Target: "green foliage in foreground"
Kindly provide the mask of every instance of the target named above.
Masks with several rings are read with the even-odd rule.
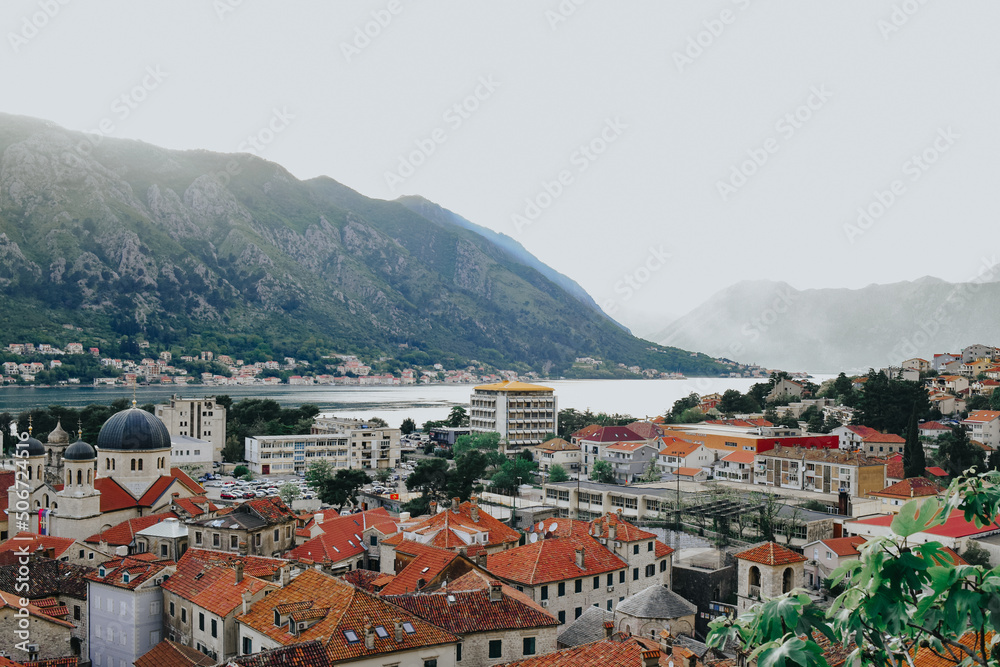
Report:
[[[943,524],[954,510],[962,510],[966,519],[980,526],[991,524],[1000,511],[1000,473],[994,471],[978,474],[972,468],[951,484],[944,502],[936,498],[909,501],[891,523],[893,536],[872,538],[862,547],[859,559],[846,562],[832,574],[830,585],[846,587],[824,613],[800,590],[757,605],[738,617],[713,621],[707,644],[720,648],[730,639],[739,643],[759,667],[829,667],[815,638],[825,636],[835,643],[853,636],[855,648],[845,664],[906,667],[908,658],[923,647],[939,656],[946,664],[1000,666],[1000,650],[993,652],[1000,639],[1000,567],[990,569],[988,565],[954,565],[939,541],[916,545],[909,540],[913,535]]]

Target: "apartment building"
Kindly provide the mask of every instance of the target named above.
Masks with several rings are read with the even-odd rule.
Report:
[[[673,424],[665,426],[666,435],[704,445],[708,448],[717,452],[716,457],[720,458],[726,454],[735,451],[765,452],[779,446],[796,446],[815,448],[838,448],[839,442],[836,436],[811,434],[802,435],[799,430],[778,426],[768,426],[749,424],[744,426],[702,423],[700,424]]]
[[[498,383],[476,386],[470,400],[470,428],[472,432],[497,432],[506,443],[506,452],[515,452],[525,447],[543,444],[549,434],[557,433],[558,426],[558,414],[557,399],[552,388],[515,381],[507,381]]]
[[[247,437],[245,441],[245,459],[253,473],[260,475],[278,475],[304,472],[313,461],[325,460],[335,468],[368,469],[393,468],[399,465],[401,455],[400,444],[401,433],[399,429],[384,428],[358,420],[334,419],[317,419],[309,435],[267,436]]]
[[[539,472],[547,475],[553,465],[561,465],[571,477],[575,477],[580,472],[581,456],[581,449],[579,445],[572,444],[560,438],[553,438],[533,448],[533,458],[539,465]]]
[[[971,412],[962,424],[968,428],[970,438],[994,449],[1000,445],[1000,411],[976,410]]]
[[[211,443],[211,460],[222,461],[222,450],[225,444],[227,412],[225,407],[217,403],[213,397],[194,399],[186,399],[173,395],[167,404],[155,406],[155,414],[166,426],[169,433],[173,436],[185,436]]]
[[[851,497],[866,497],[885,488],[885,461],[869,458],[862,453],[836,450],[821,450],[779,446],[772,450],[756,454],[754,470],[754,483],[767,486],[812,491],[829,494],[845,490]]]
[[[657,447],[643,443],[615,443],[604,448],[600,455],[600,459],[609,463],[614,471],[615,478],[618,483],[625,484],[636,481],[643,476],[650,462],[655,462],[657,455]]]
[[[657,464],[663,473],[671,473],[680,468],[699,468],[711,466],[715,459],[715,451],[709,449],[703,444],[696,443],[669,436],[657,440],[656,444],[660,447],[657,458]]]
[[[601,460],[604,449],[612,445],[624,443],[631,444],[645,444],[651,441],[626,426],[610,426],[604,427],[593,425],[571,434],[571,443],[579,445],[582,457],[581,472],[585,478],[589,475],[594,462]]]

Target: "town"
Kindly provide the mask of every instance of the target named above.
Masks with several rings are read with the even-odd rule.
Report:
[[[710,645],[711,623],[732,618],[768,599],[798,590],[818,605],[829,605],[838,591],[834,573],[872,541],[886,537],[908,501],[945,497],[949,483],[969,468],[1000,469],[1000,348],[980,344],[852,377],[842,374],[820,385],[776,371],[746,392],[688,396],[651,420],[561,408],[555,390],[510,373],[471,377],[470,401],[441,422],[390,428],[385,422],[312,414],[298,432],[246,432],[239,457],[224,455],[239,407],[226,397],[173,397],[146,410],[135,403],[113,412],[86,443],[82,424],[43,421],[44,408],[10,425],[0,483],[0,650],[6,665],[124,667],[391,665],[402,667],[629,665],[728,665],[747,660],[739,645]],[[952,564],[1000,565],[1000,523],[982,524],[958,512],[908,535],[910,545],[941,544]],[[357,358],[344,357],[333,369],[357,380],[368,376]],[[831,665],[853,650],[847,638],[822,644]],[[94,354],[68,345],[65,350],[9,348],[11,354]],[[160,357],[145,375],[123,365],[136,379],[160,376],[172,359]],[[929,647],[910,657],[914,667],[937,665]],[[247,368],[222,355],[204,360]]]

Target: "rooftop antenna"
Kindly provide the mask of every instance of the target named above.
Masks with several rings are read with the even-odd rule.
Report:
[[[133,396],[132,403],[132,407],[135,408],[137,404],[136,397],[136,381],[133,377],[132,382],[132,390]]]

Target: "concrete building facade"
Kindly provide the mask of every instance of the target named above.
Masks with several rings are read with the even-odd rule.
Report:
[[[470,428],[472,432],[497,432],[506,442],[507,451],[518,451],[523,448],[542,444],[549,434],[558,433],[558,404],[553,388],[514,381],[476,386],[470,400]]]

